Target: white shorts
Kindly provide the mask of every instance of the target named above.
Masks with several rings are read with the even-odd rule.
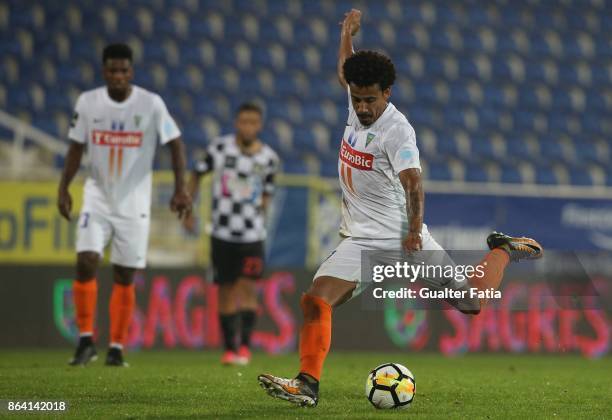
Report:
[[[149,215],[138,215],[138,217],[128,217],[91,209],[91,207],[84,207],[80,215],[77,230],[76,252],[82,252],[89,251],[96,252],[103,257],[105,248],[111,240],[111,256],[110,260],[113,264],[133,268],[144,268],[146,264],[150,219]]]
[[[342,241],[321,265],[313,277],[313,281],[322,276],[329,276],[352,282],[358,283],[351,297],[355,297],[371,284],[371,282],[363,282],[361,277],[362,263],[362,251],[382,251],[383,257],[377,263],[393,264],[397,261],[397,254],[401,249],[401,239],[373,239],[348,237]],[[441,263],[447,258],[449,263],[453,262],[443,249],[435,240],[423,224],[422,236],[423,251],[437,251],[425,253],[429,264]],[[440,279],[421,279],[434,286],[449,286],[436,283]],[[384,257],[384,250],[390,253],[387,261]],[[454,288],[462,287],[462,285],[449,285]]]

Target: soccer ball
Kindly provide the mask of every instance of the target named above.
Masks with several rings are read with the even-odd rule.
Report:
[[[406,408],[412,403],[416,389],[414,376],[409,369],[402,365],[397,363],[386,363],[376,367],[370,372],[367,378],[365,392],[367,398],[376,408],[383,409],[401,409]]]

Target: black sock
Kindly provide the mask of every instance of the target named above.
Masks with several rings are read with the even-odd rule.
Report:
[[[219,314],[219,318],[224,340],[224,349],[227,350],[236,351],[235,337],[236,331],[236,322],[238,315],[234,313],[235,314]]]
[[[251,337],[256,321],[256,312],[252,310],[244,310],[240,312],[241,324],[241,345],[245,346],[250,347],[250,341]]]
[[[300,380],[308,386],[315,395],[318,395],[319,391],[319,381],[313,377],[307,374],[303,373],[299,373],[296,378]]]

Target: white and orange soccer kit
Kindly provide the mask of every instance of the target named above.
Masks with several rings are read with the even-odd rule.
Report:
[[[83,203],[78,223],[76,252],[93,251],[102,254],[112,237],[111,262],[122,266],[138,268],[145,268],[149,233],[153,162],[158,140],[163,145],[180,136],[180,132],[160,96],[134,85],[130,95],[124,102],[116,102],[109,97],[106,86],[82,93],[77,100],[74,116],[68,136],[72,140],[87,145],[90,171],[85,183]]]
[[[361,125],[353,108],[349,94],[349,115],[340,146],[338,167],[342,196],[342,220],[339,234],[345,238],[322,264],[313,278],[330,276],[358,283],[354,296],[368,285],[361,282],[361,251],[401,251],[401,241],[408,233],[409,223],[406,211],[406,196],[398,175],[401,171],[412,168],[421,169],[415,133],[407,118],[390,102],[381,116],[371,125],[366,127]],[[428,232],[427,226],[423,223],[422,232],[423,251],[442,251],[443,249]],[[435,257],[441,257],[443,252]]]

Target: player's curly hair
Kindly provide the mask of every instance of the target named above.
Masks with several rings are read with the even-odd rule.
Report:
[[[128,59],[131,63],[133,60],[133,56],[132,49],[126,44],[120,43],[116,43],[107,45],[103,50],[102,59],[103,65],[109,59]]]
[[[390,58],[383,54],[375,51],[367,50],[360,50],[344,61],[343,70],[344,77],[347,83],[352,83],[360,87],[364,87],[373,85],[377,83],[383,91],[389,87],[394,83],[396,76],[395,68]]]

